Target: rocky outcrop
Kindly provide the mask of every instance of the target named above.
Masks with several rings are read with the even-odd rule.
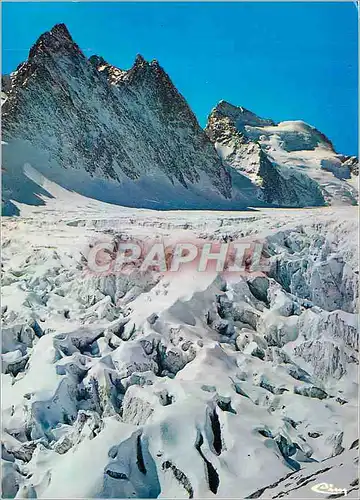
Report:
[[[292,472],[307,478],[307,468],[343,454],[356,444],[358,333],[356,325],[357,256],[356,209],[337,210],[279,211],[276,219],[271,211],[224,216],[216,213],[151,213],[97,204],[104,209],[85,220],[84,214],[90,201],[77,195],[79,206],[77,215],[64,219],[63,210],[39,217],[5,219],[2,317],[3,329],[3,489],[8,497],[85,498],[134,497],[205,498],[212,494],[227,498],[266,495],[275,483],[286,489],[283,479]],[[271,269],[266,273],[222,276],[212,273],[166,274],[88,276],[73,237],[87,245],[90,233],[106,237],[116,244],[119,227],[124,236],[145,238],[179,233],[179,228],[192,240],[195,235],[205,240],[239,238],[241,233],[257,239],[262,234]],[[48,246],[48,233],[53,234],[56,249]],[[25,355],[27,360],[23,367],[15,365]]]

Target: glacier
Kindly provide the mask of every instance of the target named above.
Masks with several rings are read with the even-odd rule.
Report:
[[[156,211],[115,206],[87,198],[48,182],[45,189],[53,194],[42,207],[16,203],[20,216],[3,218],[2,357],[2,431],[3,497],[22,498],[259,498],[315,498],[310,486],[325,482],[347,489],[348,498],[357,498],[358,410],[358,349],[357,304],[358,299],[357,208],[265,209],[253,212]],[[129,275],[90,276],[86,271],[86,249],[101,238],[114,243],[118,236],[183,240],[198,237],[211,242],[241,235],[263,239],[271,267],[265,275],[221,276],[215,272],[139,273],[136,269]]]
[[[130,70],[123,70],[115,67],[96,54],[87,58],[73,39],[65,24],[57,24],[49,31],[41,35],[29,51],[28,59],[9,75],[2,77],[2,187],[2,212],[6,215],[17,215],[13,201],[37,205],[42,204],[41,197],[50,194],[28,173],[30,168],[36,170],[37,174],[67,189],[98,200],[123,206],[162,210],[177,209],[243,210],[249,207],[279,206],[298,207],[333,205],[353,205],[357,203],[358,159],[337,153],[328,139],[313,127],[300,121],[275,122],[261,118],[244,108],[222,101],[211,111],[205,131],[200,127],[194,114],[165,71],[156,60],[148,62],[139,54]]]

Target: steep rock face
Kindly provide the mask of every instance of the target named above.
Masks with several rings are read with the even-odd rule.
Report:
[[[157,61],[147,62],[139,55],[130,71],[118,70],[96,55],[87,59],[73,40],[64,25],[56,25],[52,30],[42,35],[30,51],[28,61],[20,65],[11,76],[11,83],[6,85],[7,98],[3,105],[4,174],[5,202],[10,199],[36,204],[33,192],[42,194],[38,187],[34,190],[33,180],[23,179],[23,165],[28,163],[46,177],[69,189],[73,189],[89,196],[126,205],[155,207],[160,208],[224,204],[231,196],[231,180],[228,171],[224,168],[207,136],[199,126],[193,113]]]
[[[209,117],[206,131],[210,139],[214,143],[219,155],[226,163],[247,176],[259,186],[258,197],[266,202],[286,206],[317,206],[326,204],[356,204],[357,193],[351,182],[353,176],[358,174],[358,161],[356,157],[350,157],[337,154],[331,143],[321,132],[301,121],[291,121],[278,123],[259,117],[242,107],[237,107],[222,100],[212,111]]]
[[[5,93],[9,91],[11,87],[11,80],[10,75],[2,75],[1,82],[1,90]]]

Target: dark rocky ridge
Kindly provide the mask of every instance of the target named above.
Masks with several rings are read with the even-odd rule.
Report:
[[[157,61],[148,62],[138,55],[132,68],[126,71],[114,67],[97,55],[87,59],[73,40],[65,25],[59,24],[39,38],[30,51],[28,61],[20,65],[11,76],[11,86],[7,90],[7,98],[3,106],[3,138],[7,145],[4,155],[6,172],[19,172],[24,162],[28,161],[45,176],[69,189],[79,190],[79,186],[64,182],[64,169],[78,171],[83,179],[83,187],[89,177],[101,181],[105,193],[104,182],[110,181],[111,198],[104,200],[122,204],[121,195],[126,192],[130,181],[145,182],[146,189],[133,195],[135,206],[147,206],[146,201],[141,202],[141,195],[148,192],[161,204],[169,197],[169,204],[181,208],[181,200],[170,199],[185,187],[185,204],[197,209],[197,204],[225,203],[231,196],[231,177],[218,157],[214,148],[185,101]],[[23,200],[11,179],[5,178],[15,199]],[[94,197],[105,198],[95,188],[82,193]],[[154,195],[146,182],[161,188]],[[164,195],[160,184],[165,180],[167,184],[163,186]],[[123,205],[130,201],[125,199]]]

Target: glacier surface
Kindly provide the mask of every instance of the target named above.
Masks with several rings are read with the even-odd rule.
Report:
[[[31,498],[321,498],[310,487],[323,481],[347,490],[349,498],[357,498],[358,408],[358,334],[356,317],[358,296],[357,217],[356,207],[285,210],[265,209],[253,212],[154,211],[119,207],[86,198],[49,183],[44,186],[54,197],[44,199],[45,206],[37,207],[16,203],[20,216],[2,219],[3,246],[2,291],[2,481],[3,497]],[[120,234],[124,237],[185,241],[197,238],[212,241],[241,238],[262,238],[271,266],[265,275],[221,276],[213,272],[160,273],[98,276],[86,273],[86,250],[95,241],[115,242]]]

